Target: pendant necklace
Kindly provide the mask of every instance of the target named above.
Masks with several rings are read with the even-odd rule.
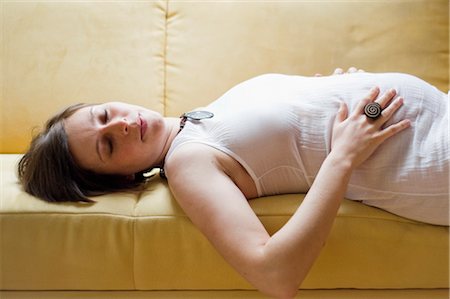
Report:
[[[180,123],[180,127],[179,132],[183,129],[185,125],[187,120],[191,121],[196,122],[200,121],[204,119],[208,119],[213,117],[214,115],[212,112],[201,110],[197,111],[193,111],[185,113],[184,113],[180,116],[181,120]]]

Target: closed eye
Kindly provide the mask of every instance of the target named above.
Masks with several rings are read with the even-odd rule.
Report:
[[[108,138],[106,139],[109,151],[110,156],[113,152],[113,142],[111,138]]]
[[[106,124],[108,120],[108,112],[105,108],[103,118],[103,123]]]
[[[114,144],[113,146],[113,141],[111,136],[105,136],[104,141],[103,141],[107,148],[108,153],[110,156],[113,152]],[[109,117],[108,110],[104,108],[104,112],[102,116],[101,115],[101,120],[103,124],[107,124]]]
[[[101,142],[104,153],[110,156],[113,153],[114,145],[113,139],[109,136],[108,137],[107,135],[103,137]]]

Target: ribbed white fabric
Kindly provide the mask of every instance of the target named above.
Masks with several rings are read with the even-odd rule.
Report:
[[[410,75],[395,73],[356,73],[342,75],[321,77],[307,77],[272,74],[263,75],[241,83],[204,109],[212,112],[216,115],[211,119],[187,123],[184,129],[174,140],[166,159],[183,144],[194,142],[205,144],[230,155],[246,169],[255,182],[259,196],[290,193],[307,192],[330,148],[332,126],[340,101],[345,101],[351,112],[372,86],[379,86],[382,92],[393,87],[405,99],[404,104],[386,125],[394,123],[405,118],[412,120],[412,127],[404,131],[383,143],[370,158],[354,171],[346,195],[349,199],[362,201],[366,204],[378,207],[405,217],[429,223],[449,225],[449,96],[420,79]]]

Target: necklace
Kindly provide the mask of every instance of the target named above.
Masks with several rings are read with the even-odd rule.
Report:
[[[204,119],[209,119],[213,117],[215,115],[211,112],[202,110],[197,110],[199,111],[194,111],[183,113],[180,117],[180,126],[179,130],[177,134],[178,134],[182,131],[185,126],[187,121],[195,122],[193,123],[199,122]],[[160,177],[165,178],[166,178],[164,167],[164,163],[160,169]]]
[[[185,125],[187,120],[191,121],[196,122],[200,121],[204,119],[208,119],[213,117],[215,115],[214,114],[208,111],[200,110],[198,111],[193,111],[185,113],[183,113],[180,117],[181,119],[180,124],[180,128],[179,132],[183,129]]]

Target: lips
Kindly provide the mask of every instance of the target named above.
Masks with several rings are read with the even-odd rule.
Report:
[[[141,140],[143,140],[148,127],[147,123],[145,119],[142,119],[141,115],[139,115],[140,125]]]

